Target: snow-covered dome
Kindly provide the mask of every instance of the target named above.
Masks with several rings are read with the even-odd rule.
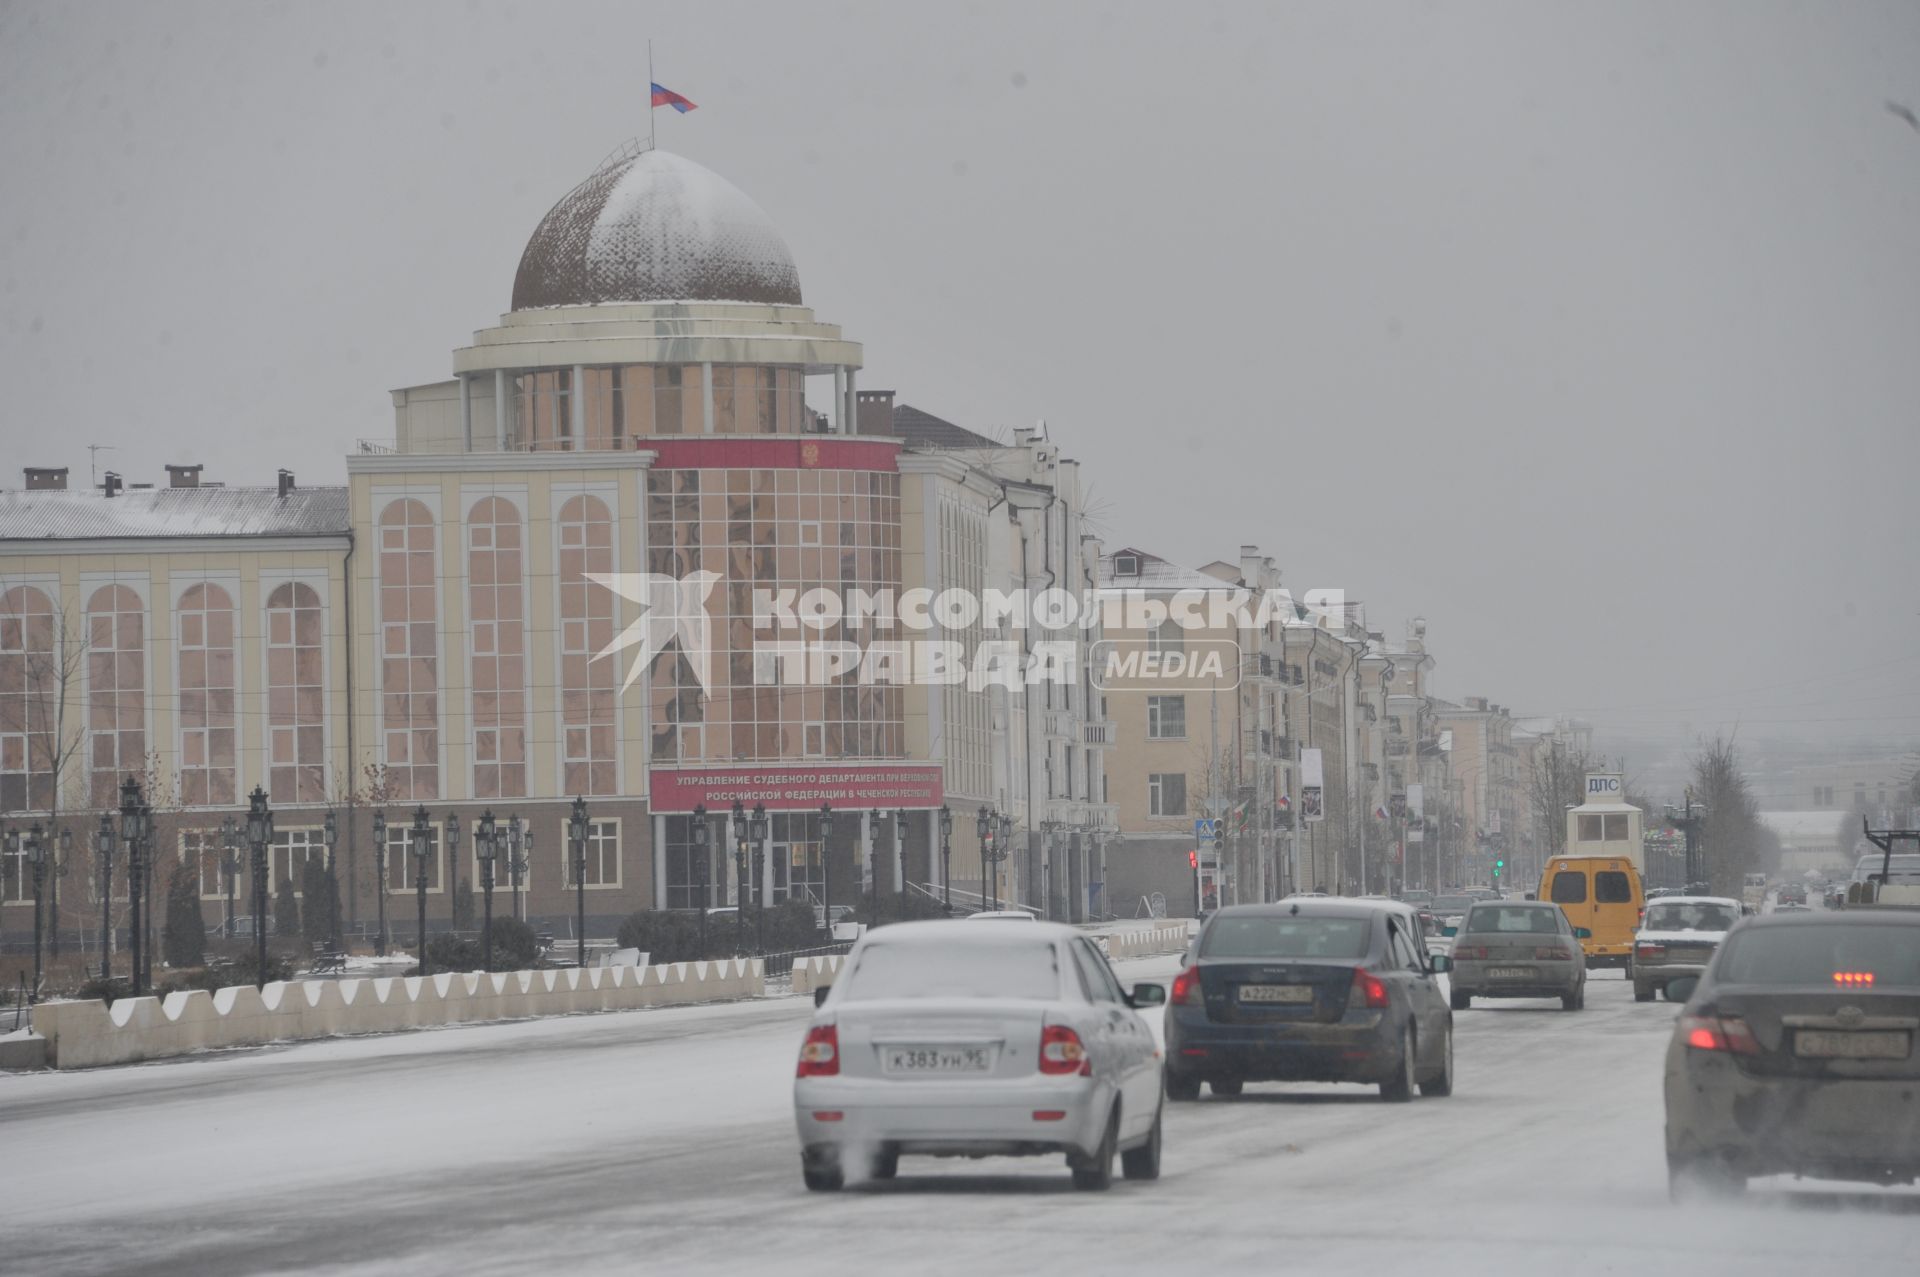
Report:
[[[684,157],[656,150],[617,153],[549,210],[528,242],[515,277],[512,310],[617,302],[714,301],[802,305],[798,275],[786,245],[763,209],[729,181]]]

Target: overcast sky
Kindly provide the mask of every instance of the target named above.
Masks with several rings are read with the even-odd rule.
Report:
[[[1914,741],[1920,722],[1920,134],[1885,105],[1920,102],[1920,7],[1910,3],[1278,4],[189,4],[0,4],[0,429],[10,486],[22,464],[110,467],[152,481],[165,461],[202,461],[225,482],[340,481],[352,439],[392,436],[389,388],[447,378],[450,352],[505,310],[520,249],[545,210],[623,140],[647,128],[647,37],[659,81],[700,103],[689,116],[660,112],[659,143],[724,173],[767,208],[795,254],[808,304],[866,346],[862,383],[989,434],[1041,420],[1092,480],[1106,539],[1195,565],[1258,543],[1296,588],[1343,587],[1393,639],[1424,614],[1443,695],[1486,695],[1526,712],[1583,712],[1619,734],[1685,735],[1739,721],[1744,734]]]

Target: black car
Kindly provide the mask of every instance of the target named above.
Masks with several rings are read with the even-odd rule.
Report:
[[[1216,1095],[1237,1095],[1248,1081],[1334,1081],[1378,1085],[1386,1100],[1409,1100],[1416,1086],[1426,1096],[1447,1096],[1453,1087],[1452,1012],[1434,977],[1450,967],[1446,955],[1428,955],[1416,913],[1408,906],[1392,902],[1295,898],[1275,904],[1228,906],[1206,921],[1172,987],[1165,1019],[1167,1096],[1173,1101],[1193,1100],[1204,1081]]]

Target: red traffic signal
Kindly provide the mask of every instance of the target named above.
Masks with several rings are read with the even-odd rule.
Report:
[[[1190,850],[1189,855],[1189,862],[1190,868],[1198,868],[1198,863],[1197,850]]]

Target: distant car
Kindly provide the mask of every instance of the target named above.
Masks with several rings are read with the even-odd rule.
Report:
[[[1479,902],[1465,916],[1451,952],[1450,1003],[1452,1011],[1469,1009],[1472,997],[1558,997],[1567,1012],[1584,1008],[1585,962],[1580,940],[1561,908],[1548,902]]]
[[[1426,890],[1407,890],[1400,893],[1399,899],[1404,903],[1417,907],[1430,905],[1433,898],[1433,893]]]
[[[1466,894],[1441,895],[1433,902],[1432,911],[1442,935],[1455,936],[1458,927],[1468,911],[1476,901],[1476,897]]]
[[[1665,1071],[1666,1147],[1670,1194],[1676,1200],[1741,1192],[1749,1178],[1780,1173],[1883,1184],[1910,1183],[1920,1177],[1920,1057],[1915,1041],[1920,1019],[1920,911],[1856,908],[1847,911],[1752,918],[1731,930],[1685,1007],[1668,1046]]]
[[[793,1094],[805,1185],[815,1191],[837,1190],[850,1178],[893,1179],[902,1155],[964,1156],[1065,1154],[1077,1188],[1099,1190],[1109,1187],[1116,1154],[1128,1179],[1157,1179],[1162,1139],[1162,1061],[1153,1034],[1134,1008],[1163,1003],[1165,986],[1142,983],[1125,992],[1100,951],[1083,934],[1060,924],[975,928],[940,920],[889,925],[863,935],[819,1004],[800,1051]]]
[[[1780,887],[1775,895],[1776,905],[1805,905],[1807,901],[1807,888],[1801,883],[1789,883]]]
[[[1031,922],[1036,920],[1033,914],[1018,910],[1001,910],[999,911],[982,911],[967,916],[967,920],[1014,920]]]
[[[1173,984],[1164,1023],[1167,1098],[1180,1102],[1196,1099],[1204,1082],[1216,1095],[1239,1095],[1247,1082],[1288,1081],[1354,1082],[1379,1086],[1383,1100],[1408,1101],[1417,1087],[1425,1096],[1449,1096],[1453,1085],[1452,1014],[1434,976],[1450,968],[1447,956],[1427,954],[1414,911],[1402,903],[1298,898],[1273,904],[1228,906],[1207,922]]]
[[[1742,902],[1733,898],[1700,896],[1676,896],[1649,902],[1640,930],[1636,933],[1628,976],[1633,982],[1636,1001],[1649,1002],[1672,981],[1700,977],[1726,935],[1742,917]]]

